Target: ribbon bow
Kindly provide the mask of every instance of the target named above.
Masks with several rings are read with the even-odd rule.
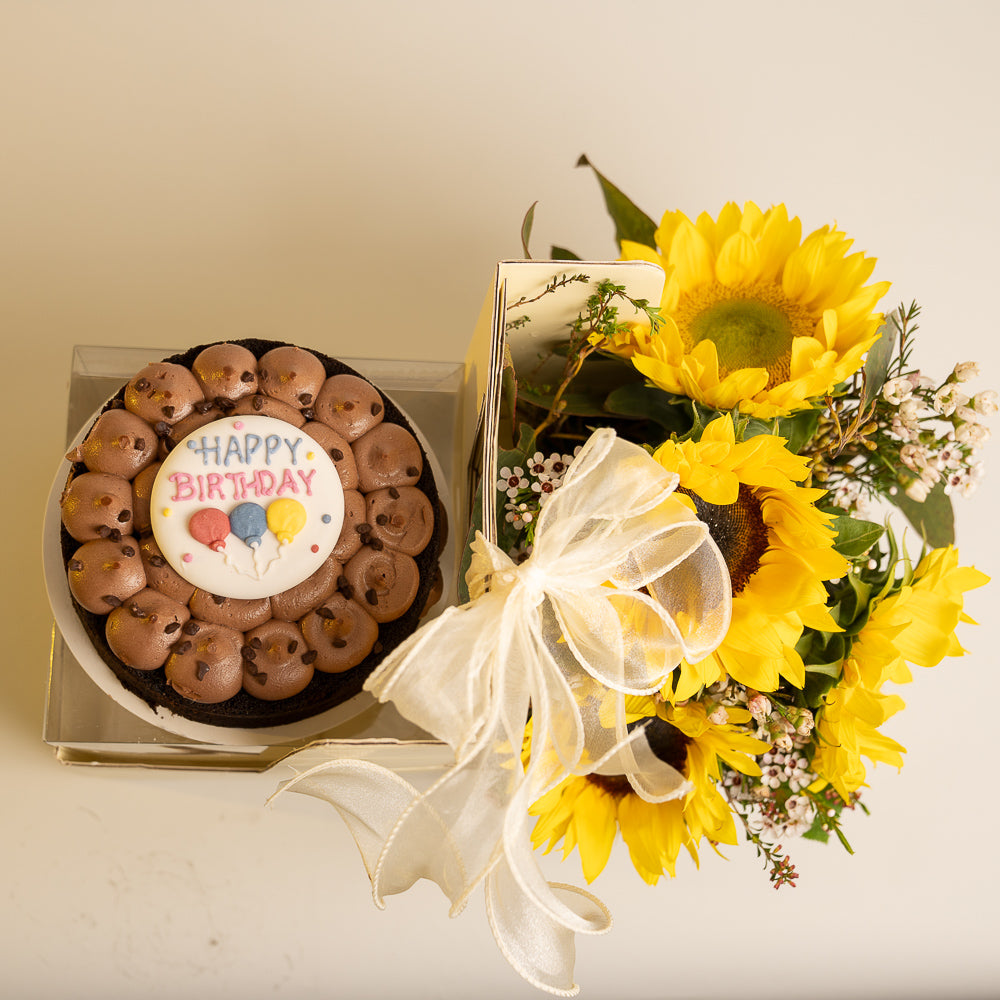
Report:
[[[484,881],[488,919],[501,951],[518,972],[536,987],[566,997],[579,991],[572,978],[574,933],[600,933],[610,929],[610,914],[596,897],[575,887],[546,883],[531,850],[528,807],[569,775],[624,773],[637,793],[650,802],[666,801],[688,791],[684,776],[654,755],[641,728],[628,731],[623,698],[658,691],[681,659],[700,660],[721,642],[729,623],[731,604],[728,571],[704,524],[672,494],[678,481],[640,448],[601,428],[592,435],[539,515],[532,555],[520,566],[478,533],[468,576],[470,603],[447,610],[400,645],[369,678],[365,687],[453,749],[456,762],[423,793],[391,771],[360,760],[327,761],[301,773],[280,787],[324,798],[337,808],[358,842],[380,908],[386,895],[407,890],[421,876],[435,881],[449,898],[453,917]],[[529,711],[532,723],[531,754],[522,762],[522,743]]]

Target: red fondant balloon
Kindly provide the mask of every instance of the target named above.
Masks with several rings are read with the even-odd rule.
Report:
[[[219,551],[225,547],[225,538],[230,532],[230,524],[228,516],[221,510],[214,508],[203,508],[191,516],[189,523],[189,532],[193,538],[207,546],[214,551]]]

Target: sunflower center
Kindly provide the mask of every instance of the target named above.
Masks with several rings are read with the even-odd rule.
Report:
[[[799,336],[813,336],[815,328],[815,319],[804,306],[786,298],[780,286],[770,282],[756,282],[731,288],[716,284],[704,285],[682,296],[674,317],[688,350],[707,338],[715,344],[722,378],[735,371],[746,368],[764,368],[768,373],[767,389],[789,379],[792,341]]]
[[[677,488],[688,495],[694,503],[699,518],[708,526],[710,534],[723,556],[730,574],[733,597],[739,595],[759,568],[761,559],[768,549],[769,541],[768,530],[762,516],[762,505],[750,486],[741,482],[736,502],[728,505],[717,505],[706,502],[696,494],[682,487]]]

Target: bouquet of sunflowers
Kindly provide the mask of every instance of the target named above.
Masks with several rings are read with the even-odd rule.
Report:
[[[623,257],[662,266],[667,279],[660,303],[629,299],[623,286],[600,282],[559,346],[560,375],[542,382],[530,372],[506,370],[509,424],[496,475],[498,542],[516,561],[531,553],[535,520],[594,427],[610,426],[680,478],[677,494],[706,524],[727,565],[732,589],[732,622],[720,647],[699,662],[682,662],[658,695],[625,699],[629,725],[643,724],[655,754],[681,771],[692,789],[683,798],[654,804],[639,797],[623,776],[571,775],[532,804],[534,845],[578,852],[588,882],[603,870],[619,830],[638,873],[650,884],[674,870],[682,847],[697,861],[700,848],[751,840],[776,885],[794,884],[797,874],[782,846],[795,835],[849,846],[840,824],[844,810],[862,809],[867,761],[902,766],[904,748],[882,729],[904,703],[890,687],[912,681],[911,665],[930,667],[962,653],[955,626],[973,621],[963,612],[963,594],[989,581],[983,573],[958,563],[950,498],[971,493],[984,471],[978,452],[990,435],[984,420],[998,410],[996,391],[969,392],[976,363],[959,363],[942,381],[926,376],[912,362],[919,310],[915,303],[885,315],[876,311],[889,283],[869,282],[876,262],[829,225],[806,235],[784,206],[725,205],[716,217],[667,211],[659,226],[595,169]],[[567,272],[544,290],[548,295],[589,278],[573,253],[553,246],[552,258],[567,261]],[[900,510],[923,549],[911,560],[902,533],[877,513],[883,505]],[[533,208],[521,229],[527,257]],[[625,304],[645,321],[620,320]]]

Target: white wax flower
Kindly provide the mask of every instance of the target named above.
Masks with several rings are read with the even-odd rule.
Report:
[[[969,361],[956,364],[952,374],[958,382],[965,382],[978,376],[980,372],[978,363],[974,361]]]

